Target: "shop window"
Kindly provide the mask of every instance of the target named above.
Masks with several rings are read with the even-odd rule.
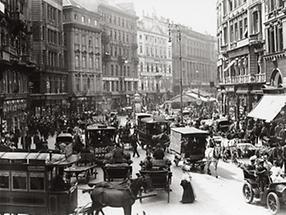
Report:
[[[9,179],[9,172],[5,171],[1,171],[0,174],[0,190],[4,189],[8,189],[10,188]]]
[[[27,190],[27,174],[24,172],[15,172],[13,173],[12,174],[12,181],[13,187],[11,187],[15,190]]]
[[[30,173],[30,190],[41,191],[39,190],[44,190],[45,188],[44,177],[44,173]]]

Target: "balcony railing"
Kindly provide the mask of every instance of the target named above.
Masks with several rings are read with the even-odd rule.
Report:
[[[254,83],[261,83],[266,82],[266,74],[264,73],[260,73],[262,74],[258,74],[250,75],[251,74],[246,75],[232,76],[224,77],[224,78],[220,80],[220,84],[237,84]]]

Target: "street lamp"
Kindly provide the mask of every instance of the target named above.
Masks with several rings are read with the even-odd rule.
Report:
[[[172,41],[171,35],[172,31],[177,34],[177,40],[179,44],[179,64],[180,70],[179,68],[180,76],[180,105],[181,119],[181,123],[183,123],[183,89],[182,72],[182,39],[182,35],[180,26],[176,24],[170,24],[169,22],[169,42],[173,42]]]

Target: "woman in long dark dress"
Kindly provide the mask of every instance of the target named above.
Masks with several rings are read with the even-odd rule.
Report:
[[[195,196],[192,185],[191,184],[191,177],[184,169],[183,171],[183,176],[180,184],[183,188],[183,194],[182,198],[181,203],[193,203],[195,200]]]

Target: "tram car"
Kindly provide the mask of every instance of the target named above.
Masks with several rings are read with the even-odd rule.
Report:
[[[6,213],[13,214],[46,215],[71,214],[77,207],[77,192],[78,194],[77,182],[64,177],[64,169],[70,166],[78,161],[78,155],[71,155],[48,153],[11,152],[0,152],[0,214],[4,214]]]

